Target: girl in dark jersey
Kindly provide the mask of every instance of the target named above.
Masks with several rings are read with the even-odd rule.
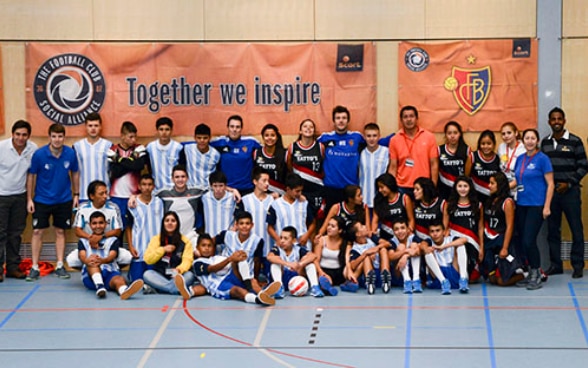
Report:
[[[483,239],[484,228],[483,225],[483,214],[482,205],[478,200],[470,178],[463,176],[459,176],[456,180],[444,210],[444,217],[443,221],[449,231],[452,238],[457,237],[462,237],[467,239],[466,247],[467,257],[467,266],[468,274],[472,273],[479,259],[480,251],[480,243]]]
[[[489,187],[489,180],[492,175],[500,171],[500,160],[498,156],[495,152],[496,144],[496,139],[494,133],[489,130],[484,130],[479,137],[477,147],[477,151],[475,151],[470,154],[470,158],[466,163],[466,170],[465,175],[471,177],[479,199],[483,204],[487,200],[490,194]]]
[[[286,155],[286,159],[288,171],[295,173],[301,176],[304,182],[303,194],[315,209],[319,209],[323,201],[323,174],[322,165],[324,157],[324,149],[323,145],[317,142],[316,127],[314,122],[310,119],[304,119],[300,125],[300,132],[297,141],[291,144],[288,148]]]
[[[270,177],[269,182],[269,191],[283,195],[285,191],[284,181],[287,170],[285,159],[285,151],[280,133],[278,127],[273,124],[266,124],[262,129],[261,134],[264,145],[253,152],[254,166],[261,168],[268,172]]]
[[[415,231],[416,235],[422,240],[429,239],[429,225],[434,222],[441,222],[443,219],[443,210],[446,202],[438,196],[437,190],[432,180],[424,177],[418,177],[414,183],[414,190],[415,204],[414,209]]]
[[[463,132],[460,124],[454,121],[450,121],[444,126],[445,140],[445,144],[438,146],[439,156],[439,172],[438,189],[440,197],[444,199],[448,198],[457,177],[465,174],[465,169],[466,163],[471,152],[469,147],[465,142],[463,136]]]
[[[480,268],[483,276],[487,277],[495,268],[495,256],[505,259],[509,254],[509,248],[514,229],[515,208],[515,204],[510,195],[509,183],[505,174],[501,170],[490,177],[489,184],[490,196],[485,203],[484,210],[484,240],[480,248],[480,257],[483,261]]]
[[[371,230],[371,225],[369,221],[369,215],[367,207],[363,202],[363,198],[361,188],[356,185],[348,185],[344,188],[345,200],[332,206],[326,217],[323,225],[318,232],[317,237],[324,235],[326,232],[326,228],[329,220],[335,216],[341,216],[346,222],[346,227],[354,221],[357,221],[367,226],[368,230]]]
[[[396,180],[392,174],[385,173],[376,178],[376,187],[378,191],[374,199],[374,209],[372,221],[372,231],[379,229],[379,236],[389,242],[394,236],[393,229],[393,224],[398,218],[406,218],[410,233],[414,230],[415,225],[413,203],[411,199],[408,195],[399,192]]]

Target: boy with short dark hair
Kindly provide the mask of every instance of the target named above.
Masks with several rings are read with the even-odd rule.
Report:
[[[164,212],[164,205],[161,199],[152,195],[155,187],[153,178],[148,174],[144,174],[139,181],[139,187],[140,193],[136,198],[135,206],[128,209],[126,216],[128,226],[125,231],[127,238],[129,249],[133,257],[128,273],[128,279],[132,281],[144,278],[143,274],[149,267],[145,262],[143,258],[145,252],[151,239],[160,232],[160,225],[162,221]],[[144,293],[148,294],[156,292],[146,285],[144,287]]]
[[[278,282],[272,283],[263,290],[256,283],[250,287],[246,286],[240,276],[239,271],[241,262],[246,261],[248,257],[247,252],[243,250],[236,250],[228,256],[215,255],[216,250],[210,235],[205,233],[200,236],[197,247],[200,257],[194,263],[194,272],[202,285],[193,286],[189,292],[193,296],[202,295],[207,292],[216,298],[225,300],[230,299],[237,299],[242,300],[248,303],[254,303],[264,305],[275,305],[275,300],[272,296],[282,285]],[[177,285],[181,280],[176,276],[178,280]]]
[[[401,272],[403,280],[403,292],[406,294],[419,293],[423,292],[420,276],[420,255],[418,241],[421,241],[411,232],[406,218],[401,217],[395,219],[392,224],[394,236],[391,240],[391,246],[388,251],[388,255],[390,262],[397,263],[397,267]],[[410,274],[412,269],[412,279]]]
[[[222,232],[229,229],[233,221],[233,215],[235,211],[236,202],[233,193],[229,192],[227,186],[227,178],[223,172],[217,171],[210,175],[209,180],[211,189],[201,197],[202,207],[201,205],[204,231],[208,233],[212,236],[216,236]]]
[[[96,211],[90,215],[90,226],[94,235],[98,237],[102,237],[97,248],[92,247],[88,239],[83,238],[79,240],[78,245],[79,257],[84,265],[81,274],[83,283],[89,290],[96,290],[96,297],[105,299],[107,290],[116,291],[122,300],[126,300],[143,288],[143,280],[135,280],[131,285],[127,286],[125,279],[122,276],[116,262],[115,262],[120,244],[119,240],[115,237],[103,238],[106,222],[105,216],[102,212]]]
[[[209,187],[209,177],[216,169],[221,157],[220,153],[209,145],[211,137],[211,130],[208,125],[201,123],[196,126],[194,130],[194,142],[186,142],[182,143],[183,149],[180,154],[180,163],[186,166],[189,173],[188,187],[195,188],[205,189]]]
[[[316,226],[313,216],[314,211],[310,208],[310,203],[307,201],[302,202],[301,198],[303,187],[303,180],[298,174],[288,174],[285,181],[286,191],[283,196],[273,201],[269,209],[267,217],[268,232],[275,243],[279,244],[280,238],[276,229],[282,229],[287,226],[293,226],[299,235],[298,241],[302,246],[306,246],[308,250],[312,249],[311,240],[311,235],[314,231]]]
[[[120,209],[123,220],[123,228],[126,228],[125,215],[127,210],[129,198],[133,195],[138,193],[138,185],[141,173],[146,167],[147,154],[144,146],[136,143],[137,137],[137,128],[132,122],[126,121],[121,125],[121,136],[120,143],[112,146],[107,154],[109,163],[111,187],[110,192],[110,196],[112,201],[117,204]]]
[[[172,168],[179,163],[179,155],[183,148],[181,144],[171,138],[173,131],[173,121],[168,117],[162,117],[156,120],[156,126],[158,139],[151,142],[147,145],[146,150],[148,154],[146,158],[146,163],[149,170],[154,179],[155,185],[155,193],[172,187],[173,183],[171,179]]]
[[[308,279],[310,284],[310,295],[316,297],[321,297],[325,296],[319,286],[316,265],[313,263],[316,259],[316,255],[305,248],[296,243],[297,236],[297,232],[295,228],[291,226],[287,226],[281,231],[279,244],[272,247],[270,252],[267,257],[268,261],[271,263],[270,270],[273,281],[281,281],[283,285],[274,297],[279,299],[284,298],[286,289],[290,279],[299,275]]]
[[[442,289],[442,295],[447,295],[451,294],[451,288],[459,289],[461,293],[466,293],[469,291],[467,269],[467,256],[465,246],[467,242],[467,238],[463,237],[455,237],[445,236],[445,225],[440,221],[435,221],[429,225],[429,232],[430,238],[420,244],[420,249],[425,255],[425,261],[435,279],[427,283],[427,287],[431,288]]]

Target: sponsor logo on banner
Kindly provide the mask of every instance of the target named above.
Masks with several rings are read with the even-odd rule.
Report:
[[[338,47],[337,57],[336,72],[363,71],[363,65],[364,49],[363,45],[349,45],[339,44]]]
[[[445,79],[444,84],[445,89],[452,92],[455,100],[461,109],[469,115],[473,115],[480,111],[486,102],[490,92],[491,80],[491,70],[489,66],[473,69],[462,68],[453,66],[451,76]]]
[[[34,95],[37,106],[43,114],[53,122],[65,125],[78,125],[84,123],[86,116],[90,113],[100,111],[103,105],[106,91],[104,76],[98,66],[90,59],[82,55],[70,53],[52,56],[43,63],[38,69],[34,79]]]
[[[419,72],[425,70],[429,66],[430,60],[429,54],[423,49],[418,47],[414,47],[407,51],[405,55],[405,64],[408,69],[414,72]]]
[[[515,58],[529,58],[531,55],[531,40],[529,39],[515,39],[514,41],[513,39],[513,44],[512,57]]]

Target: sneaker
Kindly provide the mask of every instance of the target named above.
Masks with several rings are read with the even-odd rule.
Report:
[[[418,280],[413,280],[412,283],[412,289],[413,293],[421,293],[423,292],[421,280],[420,279]]]
[[[256,303],[261,304],[267,306],[271,306],[275,305],[275,299],[269,294],[264,290],[262,290],[257,294],[256,299]]]
[[[121,300],[125,300],[129,298],[135,294],[139,291],[142,290],[144,284],[143,280],[139,279],[129,285],[126,290],[122,293],[120,295]]]
[[[69,279],[71,276],[65,269],[64,267],[59,267],[54,270],[54,274],[59,278],[64,279]]]
[[[376,275],[374,270],[370,270],[366,276],[366,284],[367,292],[370,296],[371,295],[375,293],[375,289]]]
[[[174,283],[177,289],[184,300],[189,300],[192,296],[191,288],[190,287],[186,285],[184,277],[180,274],[176,274],[174,277]]]
[[[311,296],[319,298],[324,297],[324,294],[318,285],[313,285],[310,290],[310,294]]]
[[[536,290],[541,288],[542,287],[541,283],[541,278],[540,273],[538,269],[531,269],[529,272],[529,276],[528,283],[526,287],[527,290]]]
[[[275,281],[265,286],[267,287],[263,288],[263,291],[269,295],[272,296],[278,292],[282,287],[282,283],[279,281]]]
[[[459,289],[460,293],[468,293],[469,291],[468,282],[468,278],[460,278],[459,281]]]
[[[279,289],[272,297],[275,299],[283,299],[286,295],[286,293],[283,287],[281,285]]]
[[[38,280],[40,277],[40,271],[36,269],[31,268],[29,273],[26,277],[26,281],[31,281]]]
[[[321,276],[320,278],[319,276],[319,284],[321,288],[325,293],[325,295],[330,296],[336,296],[338,295],[338,291],[325,276]]]
[[[341,292],[342,291],[355,293],[358,291],[359,287],[360,286],[356,283],[351,281],[346,281],[346,282],[340,285]]]
[[[446,279],[441,282],[442,293],[440,294],[445,295],[450,295],[451,293],[451,284],[449,280],[447,279]]]
[[[413,281],[407,280],[405,281],[404,282],[403,293],[406,294],[411,294],[413,293],[413,289],[412,282]]]
[[[539,268],[541,282],[546,282],[548,279],[548,275],[541,269],[543,268]]]
[[[382,282],[382,289],[383,293],[387,294],[390,291],[391,287],[391,276],[389,271],[387,270],[383,270],[381,274]]]
[[[105,298],[107,294],[107,291],[104,285],[105,284],[97,284],[96,286],[97,290],[96,291],[96,296],[100,299]]]
[[[524,279],[523,279],[519,281],[515,284],[517,287],[527,287],[529,283],[530,275],[530,274],[528,271],[526,274],[522,274],[525,276]]]
[[[148,295],[157,294],[156,290],[150,286],[146,284],[144,284],[143,287],[143,295]]]

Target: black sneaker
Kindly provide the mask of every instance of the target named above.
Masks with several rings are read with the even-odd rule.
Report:
[[[56,268],[54,271],[55,276],[62,279],[69,279],[71,276],[65,269],[63,266],[62,267]]]

